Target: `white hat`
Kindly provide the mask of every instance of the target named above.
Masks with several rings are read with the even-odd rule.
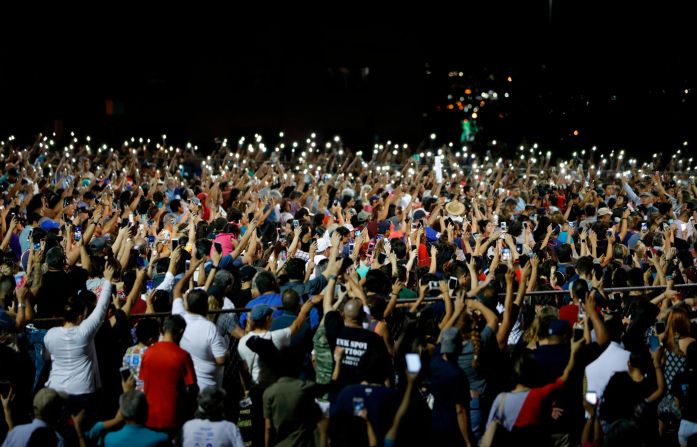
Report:
[[[323,238],[318,239],[317,244],[317,253],[323,253],[326,249],[331,247],[332,245],[330,240],[323,237]]]

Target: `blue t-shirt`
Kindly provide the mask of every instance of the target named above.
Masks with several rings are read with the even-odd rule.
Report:
[[[135,447],[153,447],[165,445],[168,441],[167,434],[155,431],[139,425],[126,424],[121,430],[106,434],[104,441],[104,447],[111,447],[124,446]]]

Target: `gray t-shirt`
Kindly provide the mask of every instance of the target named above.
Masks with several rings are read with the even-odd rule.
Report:
[[[465,373],[470,385],[470,390],[482,393],[485,391],[486,385],[486,380],[478,370],[472,367],[473,355],[474,357],[473,346],[470,340],[466,340],[463,344],[461,355],[458,358],[458,364]],[[479,356],[481,359],[481,353],[490,346],[495,340],[496,334],[488,325],[480,332],[480,343]]]

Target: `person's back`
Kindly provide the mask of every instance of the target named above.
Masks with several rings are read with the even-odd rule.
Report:
[[[617,372],[623,372],[628,370],[627,363],[631,354],[625,350],[616,342],[611,342],[597,359],[588,365],[585,370],[587,381],[587,389],[596,392],[599,399],[601,399],[605,388],[613,375]]]
[[[103,286],[97,305],[87,319],[81,320],[85,304],[78,298],[69,300],[64,314],[66,321],[63,326],[50,329],[44,339],[44,343],[51,356],[52,364],[47,386],[72,395],[95,393],[99,383],[96,374],[96,353],[93,341],[95,335],[101,324],[110,300],[111,287],[108,281],[104,279]]]
[[[224,359],[227,349],[227,342],[220,334],[215,324],[203,316],[208,309],[208,294],[198,288],[190,292],[187,298],[188,310],[184,309],[183,300],[177,296],[173,303],[172,313],[180,315],[184,318],[187,324],[180,343],[181,348],[189,353],[193,361],[199,388],[211,386],[221,387],[223,368],[218,363],[218,359]]]
[[[214,345],[218,344],[224,356],[225,347],[215,325],[215,324],[200,315],[189,314],[186,318],[187,322],[187,328],[181,341],[180,346],[191,355],[196,372],[199,387],[220,385],[222,369],[218,368],[215,361],[216,356],[213,351]]]
[[[64,445],[62,436],[53,429],[58,426],[64,411],[64,401],[62,396],[57,392],[50,388],[43,388],[37,392],[33,399],[34,418],[31,423],[19,425],[15,426],[7,435],[1,447],[24,447],[28,445],[51,445],[50,443],[53,439],[57,439],[57,445],[61,447]]]
[[[366,353],[372,352],[384,361],[378,367],[385,370],[389,369],[390,357],[383,339],[374,332],[367,330],[360,326],[362,320],[365,316],[362,309],[362,305],[359,300],[351,300],[344,307],[344,317],[343,321],[338,311],[329,311],[325,316],[326,337],[332,347],[338,346],[346,349],[343,357],[341,370],[338,381],[342,386],[361,382],[357,368],[360,361]]]
[[[147,426],[155,428],[173,428],[178,427],[178,405],[183,394],[183,387],[195,384],[196,380],[193,363],[189,354],[173,342],[161,341],[152,346],[144,353],[140,373],[140,379],[144,382],[143,390],[147,398],[149,409]]]
[[[104,447],[118,447],[127,445],[130,447],[154,447],[168,445],[168,434],[146,428],[144,425],[148,415],[148,405],[146,396],[141,391],[131,390],[123,393],[119,399],[119,411],[125,422],[124,426],[120,430],[109,433],[104,437]]]
[[[167,434],[152,430],[140,425],[126,424],[124,427],[117,431],[109,433],[104,437],[104,447],[121,447],[125,446],[132,447],[154,447],[172,445],[168,440]]]
[[[233,423],[229,421],[213,421],[206,419],[192,419],[184,424],[182,431],[182,446],[211,445],[218,447],[244,447],[244,443],[239,428]]]
[[[266,389],[263,396],[265,418],[271,419],[275,432],[273,445],[314,446],[314,430],[319,419],[319,410],[314,401],[314,396],[310,390],[316,384],[289,377],[283,377]]]

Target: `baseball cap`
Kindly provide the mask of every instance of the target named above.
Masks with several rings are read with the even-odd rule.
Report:
[[[419,209],[413,212],[413,219],[416,220],[422,219],[423,218],[427,216],[427,214],[424,209]]]
[[[549,322],[547,333],[548,336],[561,336],[569,334],[570,330],[570,326],[568,321],[561,319],[556,319],[558,320],[553,320]]]
[[[239,274],[241,281],[248,281],[252,280],[255,275],[256,275],[257,271],[254,267],[247,265],[245,265],[239,269]]]
[[[459,328],[451,327],[443,331],[441,338],[441,345],[440,349],[441,353],[446,354],[450,354],[459,351],[460,345],[460,332]]]
[[[319,254],[323,253],[326,249],[332,246],[331,241],[323,237],[317,240],[317,253]]]
[[[597,214],[598,217],[612,214],[612,212],[609,208],[605,207],[603,207],[598,209]]]
[[[390,230],[391,224],[388,220],[387,220],[380,222],[377,227],[377,229],[378,233],[383,234]]]
[[[106,238],[102,237],[96,237],[91,240],[89,244],[90,249],[94,251],[98,251],[102,249],[107,245],[107,241]]]
[[[369,213],[365,211],[361,211],[358,215],[357,218],[359,222],[366,222],[370,219],[370,215]]]
[[[273,309],[269,306],[265,304],[258,304],[253,307],[251,311],[250,316],[252,320],[257,321],[261,320],[269,315],[273,314]]]
[[[641,197],[653,197],[653,195],[649,192],[646,191],[641,193],[638,195]]]
[[[40,224],[40,228],[45,231],[47,232],[54,229],[60,229],[60,224],[50,219],[46,219]]]

